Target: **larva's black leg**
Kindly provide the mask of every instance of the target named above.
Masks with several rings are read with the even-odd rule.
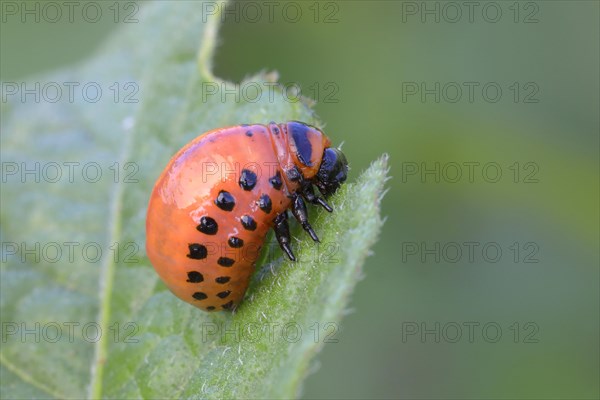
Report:
[[[320,197],[316,197],[316,202],[314,203],[320,205],[329,212],[333,212],[333,208],[322,198]]]
[[[314,242],[321,242],[312,228],[309,222],[308,216],[308,212],[304,201],[301,196],[296,194],[293,198],[292,203],[292,212],[295,217],[302,226],[305,231],[310,235]]]
[[[274,220],[274,227],[273,227],[278,242],[283,251],[287,254],[288,258],[292,261],[297,261],[291,249],[290,244],[291,240],[288,222],[287,219],[287,210],[276,216]]]
[[[311,182],[304,182],[302,187],[301,187],[299,192],[306,198],[306,200],[313,204],[321,206],[329,212],[333,211],[332,207],[322,198],[314,194],[313,188]]]

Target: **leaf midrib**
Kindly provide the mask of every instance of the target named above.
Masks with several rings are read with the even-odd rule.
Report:
[[[100,332],[107,332],[111,314],[110,304],[112,299],[112,293],[116,264],[111,256],[106,256],[101,267],[100,286],[100,298],[99,319]],[[89,398],[93,399],[97,399],[101,398],[104,367],[106,361],[108,344],[107,339],[108,335],[101,335],[100,339],[95,343],[94,352],[94,361],[92,362],[91,381],[90,385]],[[108,231],[107,243],[118,243],[121,237],[121,223],[120,212],[123,202],[124,185],[120,182],[115,184],[116,188],[111,197],[110,204],[110,211],[108,221],[110,228]],[[135,130],[130,130],[125,136],[125,142],[119,160],[122,166],[131,150],[132,137],[135,136]]]

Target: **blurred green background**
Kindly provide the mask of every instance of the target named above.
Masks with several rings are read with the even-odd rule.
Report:
[[[278,70],[282,84],[300,84],[303,94],[317,101],[315,109],[335,143],[343,142],[353,178],[382,152],[390,153],[392,178],[384,203],[385,227],[353,298],[351,313],[344,319],[337,343],[328,344],[318,358],[319,368],[305,381],[305,398],[599,398],[599,90],[599,3],[595,1],[476,2],[472,11],[462,2],[429,2],[372,1],[308,2],[277,2],[270,21],[266,4],[254,1],[262,15],[240,2],[224,23],[215,62],[215,75],[236,81],[262,70]],[[98,23],[2,24],[1,80],[10,81],[71,64],[88,56],[118,24],[104,18]]]

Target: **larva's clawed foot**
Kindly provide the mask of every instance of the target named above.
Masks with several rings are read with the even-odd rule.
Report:
[[[332,207],[322,198],[315,195],[312,184],[309,182],[303,182],[299,192],[306,200],[312,204],[321,206],[322,207],[329,212],[333,211]]]
[[[309,222],[308,216],[308,212],[304,201],[302,197],[298,195],[294,195],[292,202],[292,212],[295,217],[304,229],[311,237],[315,242],[321,242],[312,228]]]
[[[321,206],[330,213],[333,212],[333,208],[322,198],[320,197],[316,197],[316,204],[318,204]]]
[[[280,245],[282,249],[286,254],[290,260],[295,262],[296,260],[296,259],[293,253],[289,244],[285,243],[284,244],[280,243]]]
[[[287,210],[276,216],[274,220],[274,229],[277,240],[281,248],[286,254],[291,261],[297,261],[291,249],[290,244],[291,240],[288,222]]]

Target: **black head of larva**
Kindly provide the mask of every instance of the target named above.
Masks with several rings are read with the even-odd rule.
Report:
[[[348,164],[345,156],[342,151],[336,148],[326,148],[324,152],[320,167],[314,181],[315,184],[323,195],[328,196],[334,193],[347,178]]]
[[[339,149],[330,147],[330,142],[326,135],[318,128],[299,121],[291,121],[283,124],[288,137],[289,149],[295,157],[295,166],[285,171],[288,180],[295,182],[304,179],[317,186],[324,196],[328,196],[334,193],[347,178],[348,164],[345,156]],[[318,171],[313,167],[320,163]]]

